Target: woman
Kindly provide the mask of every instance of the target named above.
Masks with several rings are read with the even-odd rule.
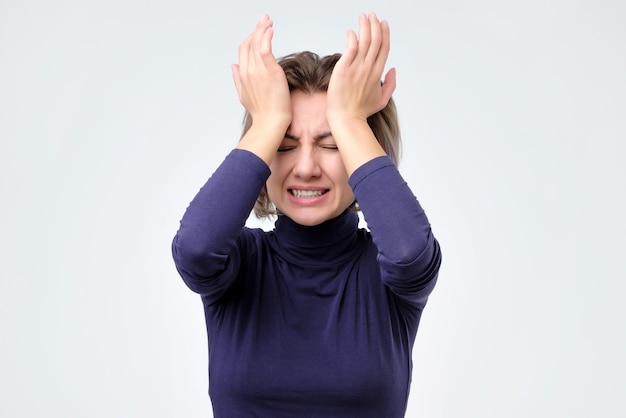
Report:
[[[272,54],[273,23],[263,15],[252,34],[239,46],[239,63],[232,66],[233,78],[246,115],[243,135],[239,142],[191,202],[182,219],[172,247],[175,264],[186,284],[201,296],[204,305],[209,347],[209,391],[215,417],[404,417],[411,379],[411,354],[421,314],[436,281],[441,259],[439,247],[423,210],[395,166],[399,145],[398,125],[392,95],[395,88],[395,70],[391,68],[380,83],[389,50],[389,26],[373,14],[359,16],[359,35],[349,30],[345,53],[322,57],[309,52],[295,53],[277,61]],[[252,209],[259,216],[278,214],[273,231],[247,228],[245,223]],[[357,210],[362,210],[368,228],[359,228]]]

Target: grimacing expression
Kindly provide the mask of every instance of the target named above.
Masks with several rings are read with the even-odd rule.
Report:
[[[280,212],[299,224],[307,226],[314,226],[336,217],[348,208],[354,202],[354,194],[348,182],[348,175],[326,119],[326,93],[318,93],[310,94],[296,90],[291,93],[292,121],[280,146],[270,166],[271,174],[266,183],[269,198]]]

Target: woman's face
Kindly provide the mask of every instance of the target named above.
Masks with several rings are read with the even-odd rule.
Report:
[[[274,159],[270,166],[271,174],[266,183],[269,197],[279,211],[301,225],[311,226],[320,224],[339,215],[355,200],[352,190],[348,183],[348,176],[342,159],[329,128],[326,118],[326,93],[317,93],[310,95],[300,91],[295,91],[291,93],[292,121]]]

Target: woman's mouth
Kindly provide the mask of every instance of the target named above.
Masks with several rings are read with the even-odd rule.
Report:
[[[319,197],[328,192],[328,189],[305,190],[299,189],[288,189],[288,190],[291,194],[292,195],[297,198],[314,198]]]

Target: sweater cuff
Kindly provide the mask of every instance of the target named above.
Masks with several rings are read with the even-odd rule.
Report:
[[[260,178],[267,179],[271,173],[271,172],[267,164],[259,157],[255,154],[247,150],[235,148],[226,156],[226,161],[236,167],[239,167],[238,172],[252,172],[258,174]]]
[[[365,163],[356,169],[352,174],[349,179],[349,183],[353,191],[358,185],[361,181],[373,173],[383,168],[391,166],[395,166],[391,160],[388,156],[381,156],[373,159]]]

